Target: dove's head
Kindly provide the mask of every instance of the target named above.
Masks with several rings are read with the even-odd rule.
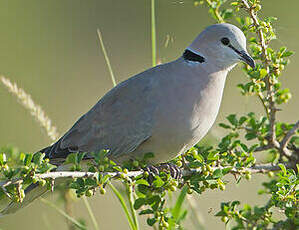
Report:
[[[246,49],[246,39],[242,31],[237,27],[233,25],[225,23],[222,23],[209,26],[201,33],[198,36],[187,49],[192,52],[203,57],[205,62],[210,65],[217,66],[217,69],[222,70],[229,70],[235,66],[238,62],[242,61],[248,64],[253,68],[255,67],[255,63],[251,56],[248,53]]]

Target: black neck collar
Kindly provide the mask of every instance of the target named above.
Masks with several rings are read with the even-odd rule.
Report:
[[[186,49],[183,54],[183,56],[184,60],[189,61],[197,62],[202,63],[205,61],[205,58],[201,56],[200,55],[193,52],[187,49]]]

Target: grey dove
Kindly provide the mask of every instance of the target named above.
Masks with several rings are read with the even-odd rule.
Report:
[[[68,154],[80,152],[97,152],[103,149],[109,149],[108,158],[120,164],[126,160],[142,158],[145,153],[152,152],[156,154],[150,163],[155,164],[168,161],[183,153],[202,139],[213,125],[219,110],[227,74],[240,60],[255,68],[255,63],[246,50],[246,39],[242,31],[234,25],[222,23],[209,26],[188,46],[181,57],[171,62],[154,67],[132,77],[113,88],[104,96],[85,114],[75,123],[71,129],[54,144],[42,150],[53,164],[61,165],[64,161]],[[11,213],[33,200],[45,191],[38,186],[32,185],[27,189],[25,200],[22,205],[18,204],[10,204],[1,214]]]

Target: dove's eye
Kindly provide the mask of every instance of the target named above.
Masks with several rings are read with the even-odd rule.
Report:
[[[226,37],[225,37],[221,39],[222,44],[226,46],[230,44],[230,40]]]

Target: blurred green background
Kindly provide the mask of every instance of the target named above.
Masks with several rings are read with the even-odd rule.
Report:
[[[97,39],[96,28],[100,28],[118,82],[151,67],[150,12],[150,0],[46,0],[10,0],[0,2],[0,73],[14,81],[32,95],[33,99],[42,106],[62,134],[84,113],[113,86]],[[193,0],[158,0],[156,4],[158,57],[161,62],[167,62],[180,56],[185,48],[204,27],[214,23],[205,7],[194,7]],[[0,147],[9,144],[19,147],[23,151],[34,152],[50,144],[50,140],[31,116],[1,84],[0,86]],[[224,224],[213,216],[218,209],[221,201],[239,200],[243,203],[264,204],[264,197],[256,195],[263,176],[253,176],[251,181],[244,181],[236,186],[233,178],[228,178],[230,181],[225,192],[213,191],[196,197],[196,205],[207,229],[224,229]],[[299,52],[298,1],[262,0],[264,15],[278,17],[276,24],[278,39],[272,43],[276,47],[286,45],[291,50]],[[0,219],[1,230],[28,229],[66,229],[64,218],[52,209],[37,200],[33,205],[13,215]],[[236,84],[247,79],[240,68],[235,68],[228,78],[218,122],[223,121],[229,113],[245,113],[251,111],[262,111],[255,98],[240,97]],[[130,229],[117,200],[110,191],[104,196],[97,194],[90,200],[101,229]],[[278,116],[282,120],[291,122],[298,119],[299,78],[297,73],[298,69],[299,56],[295,54],[291,59],[291,63],[282,76],[283,85],[290,88],[293,98]],[[79,200],[74,204],[74,214],[76,218],[82,217],[86,219],[91,230],[92,226],[83,202]],[[215,124],[210,133],[216,140],[224,132]],[[165,48],[165,42],[169,36],[174,40]],[[56,194],[49,194],[49,200],[56,201]],[[191,229],[192,223],[186,222],[187,229]]]

